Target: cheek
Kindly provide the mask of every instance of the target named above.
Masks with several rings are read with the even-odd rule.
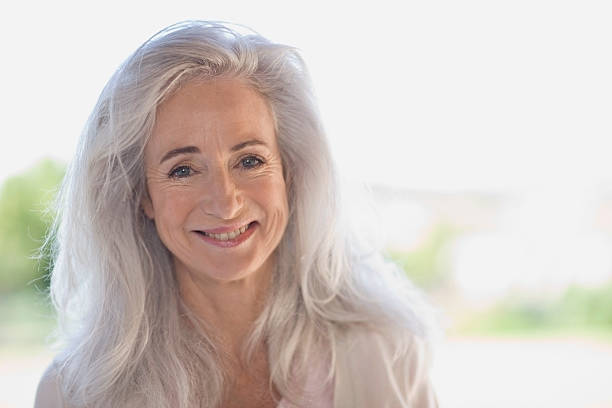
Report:
[[[183,223],[194,206],[194,198],[192,193],[188,191],[166,191],[153,198],[153,202],[155,211],[155,220],[158,228],[163,226],[164,229],[176,227]]]
[[[275,225],[270,226],[276,228],[284,227],[288,217],[288,205],[286,191],[284,181],[283,183],[282,179],[272,183],[269,183],[264,187],[258,189],[256,193],[258,202],[264,207],[265,211],[268,212],[268,216],[273,218]]]

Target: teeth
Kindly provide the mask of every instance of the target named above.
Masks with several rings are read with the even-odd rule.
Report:
[[[243,226],[238,229],[227,233],[216,234],[214,233],[203,232],[206,236],[222,241],[226,241],[229,239],[233,239],[243,233],[248,229],[248,225]]]

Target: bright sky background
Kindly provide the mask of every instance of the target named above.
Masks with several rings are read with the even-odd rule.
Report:
[[[612,121],[612,15],[609,1],[576,0],[572,1],[521,0],[507,1],[378,1],[358,6],[358,2],[224,1],[176,1],[160,3],[148,1],[63,2],[59,1],[17,2],[3,7],[0,34],[2,45],[2,100],[0,179],[25,168],[44,155],[68,160],[80,131],[101,90],[117,66],[148,37],[165,26],[184,19],[208,19],[227,20],[248,25],[273,40],[298,46],[310,67],[328,132],[342,173],[347,177],[418,189],[442,190],[487,189],[519,189],[546,184],[593,184],[612,181],[611,149]]]

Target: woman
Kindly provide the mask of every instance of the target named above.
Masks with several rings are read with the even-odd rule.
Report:
[[[333,165],[304,64],[295,49],[252,35],[242,35],[222,24],[192,21],[171,26],[148,40],[122,65],[107,84],[89,120],[61,191],[51,292],[58,313],[62,350],[40,381],[36,407],[437,407],[427,373],[429,367],[427,309],[411,285],[378,255],[366,252],[341,221]]]

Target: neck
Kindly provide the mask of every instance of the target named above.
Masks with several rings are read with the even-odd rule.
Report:
[[[204,321],[215,331],[211,334],[217,342],[222,351],[237,361],[240,361],[241,352],[248,335],[264,307],[269,287],[270,278],[273,270],[273,261],[269,261],[258,272],[239,280],[226,282],[213,280],[185,270],[182,265],[175,265],[180,293],[183,300],[198,317]]]

